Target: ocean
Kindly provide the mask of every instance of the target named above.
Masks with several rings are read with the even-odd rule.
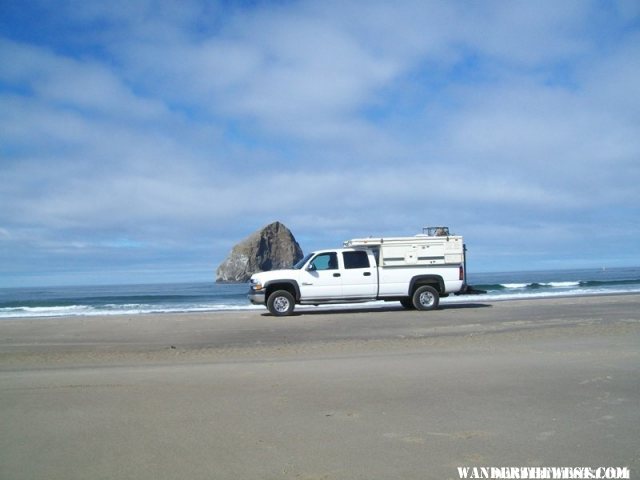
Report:
[[[50,317],[88,315],[131,315],[152,313],[207,312],[241,310],[264,310],[264,306],[251,306],[247,300],[248,284],[217,284],[213,282],[99,286],[79,286],[16,288],[0,288],[0,319],[27,317]],[[468,273],[468,283],[488,293],[480,295],[451,296],[441,300],[441,304],[467,302],[474,302],[566,296],[640,293],[640,267],[624,268],[565,270],[490,273]],[[370,302],[370,305],[390,305],[383,302]]]

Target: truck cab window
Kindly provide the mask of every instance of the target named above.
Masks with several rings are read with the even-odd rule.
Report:
[[[369,258],[367,252],[361,251],[354,251],[352,252],[343,252],[343,257],[345,269],[369,268],[370,266]]]
[[[337,254],[334,252],[330,252],[317,255],[312,262],[312,266],[313,266],[315,270],[331,270],[338,269],[338,265]]]

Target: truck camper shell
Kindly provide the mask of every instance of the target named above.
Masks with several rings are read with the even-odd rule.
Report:
[[[376,249],[380,267],[397,267],[443,265],[462,264],[464,260],[464,242],[462,236],[450,235],[447,227],[425,227],[422,234],[403,237],[374,237],[350,239],[344,242],[345,247],[362,247]]]

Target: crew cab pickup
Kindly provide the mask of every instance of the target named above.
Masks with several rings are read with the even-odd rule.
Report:
[[[319,304],[365,302],[374,300],[399,301],[406,309],[432,310],[438,307],[440,297],[465,292],[465,247],[461,236],[450,235],[447,227],[434,227],[423,230],[424,234],[408,237],[364,238],[345,241],[343,248],[321,250],[310,253],[290,269],[261,272],[251,276],[249,297],[251,303],[266,306],[271,314],[278,316],[291,315],[296,304],[321,305]]]

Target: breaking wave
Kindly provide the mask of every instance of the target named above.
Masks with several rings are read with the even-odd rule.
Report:
[[[640,278],[636,279],[622,280],[612,280],[608,281],[602,280],[572,281],[529,282],[527,283],[508,283],[486,284],[474,284],[475,287],[488,291],[526,290],[533,291],[543,289],[569,289],[582,288],[605,287],[605,288],[626,286],[640,288]]]

